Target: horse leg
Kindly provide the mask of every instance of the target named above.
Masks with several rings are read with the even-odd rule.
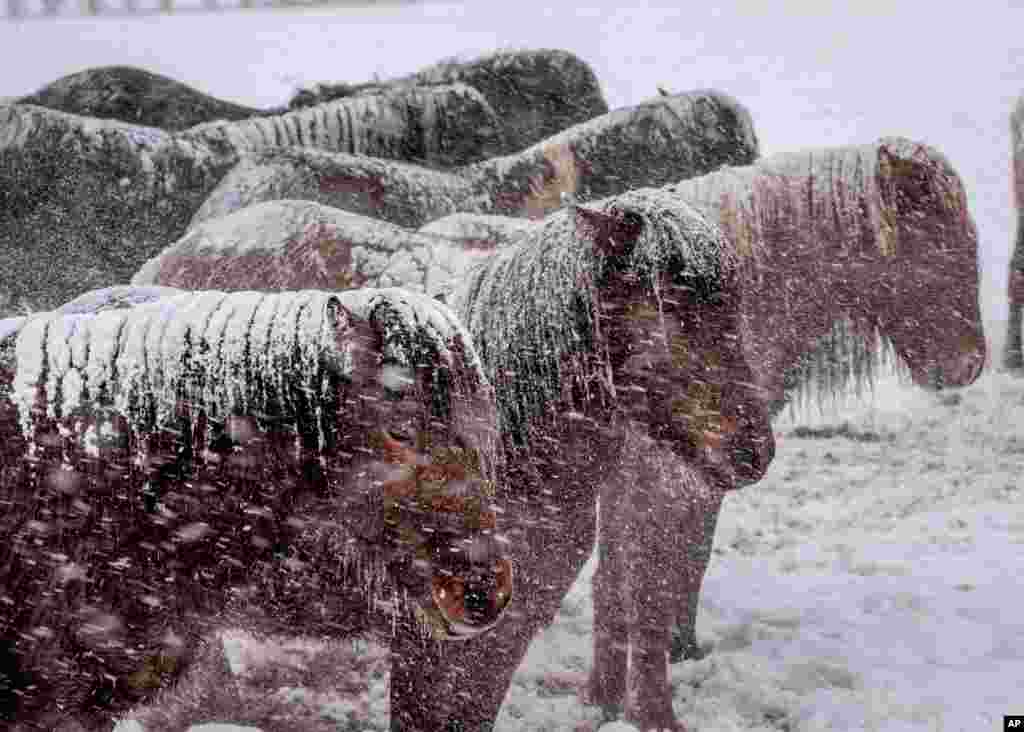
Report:
[[[687,565],[692,571],[683,574],[682,598],[679,604],[679,613],[672,635],[669,658],[671,663],[677,663],[683,660],[699,660],[705,655],[698,645],[695,630],[701,585],[710,559],[714,535],[720,511],[720,501],[715,509],[707,511],[703,516],[702,527],[698,521],[699,532],[687,538],[685,548],[687,555]]]
[[[632,535],[628,544],[627,568],[633,605],[629,627],[630,657],[626,718],[642,730],[667,730],[682,732],[686,729],[676,718],[672,708],[672,694],[668,676],[668,659],[671,627],[681,606],[687,607],[692,616],[710,551],[709,514],[716,514],[721,505],[721,493],[709,486],[683,458],[664,445],[659,445],[645,436],[634,432],[627,436],[626,459],[633,461],[636,475],[630,490],[629,525]]]
[[[593,582],[594,623],[593,634],[593,665],[586,692],[587,703],[601,706],[607,719],[614,719],[620,716],[626,688],[626,674],[628,662],[628,641],[627,608],[623,594],[625,580],[624,549],[629,536],[625,523],[628,519],[624,512],[628,498],[630,476],[617,469],[601,483],[598,516],[598,563]]]

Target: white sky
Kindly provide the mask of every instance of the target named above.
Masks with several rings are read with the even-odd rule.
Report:
[[[407,73],[450,55],[474,56],[505,47],[562,47],[577,53],[595,68],[611,107],[634,103],[654,94],[657,83],[676,91],[711,86],[731,93],[752,110],[765,153],[819,145],[866,142],[884,134],[902,134],[934,145],[948,155],[965,180],[981,238],[985,309],[990,318],[1005,318],[1005,272],[1013,229],[1010,197],[1008,114],[1013,98],[1024,89],[1024,11],[999,2],[938,3],[721,2],[690,5],[683,10],[671,3],[620,7],[612,3],[571,6],[539,0],[519,0],[509,3],[477,3],[243,12],[126,18],[39,20],[0,23],[0,97],[25,94],[62,75],[93,65],[120,63],[145,67],[191,84],[217,96],[261,106],[283,103],[296,85],[321,81],[365,81],[373,76]]]

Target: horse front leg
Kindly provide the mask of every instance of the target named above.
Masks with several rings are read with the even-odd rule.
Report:
[[[677,663],[684,660],[700,660],[705,654],[698,645],[696,634],[696,623],[701,587],[710,559],[717,522],[721,508],[721,500],[717,505],[706,511],[692,533],[684,539],[687,556],[686,566],[693,570],[683,574],[681,579],[683,583],[676,621],[672,634],[669,658],[671,663]],[[685,534],[689,527],[685,526],[681,529]]]
[[[628,661],[628,642],[627,605],[623,593],[626,576],[624,549],[629,538],[624,511],[628,503],[631,476],[616,466],[601,484],[598,514],[598,563],[593,582],[594,623],[593,634],[593,664],[586,692],[586,702],[601,707],[607,720],[617,718],[621,713],[626,690],[626,676]]]
[[[671,628],[680,607],[695,609],[697,596],[709,554],[706,539],[708,513],[717,513],[722,495],[701,479],[700,474],[669,448],[635,433],[626,439],[632,444],[628,452],[635,465],[636,480],[630,487],[629,520],[631,539],[627,546],[629,589],[633,604],[629,627],[630,657],[626,718],[645,732],[649,730],[685,732],[685,726],[676,719],[672,706],[672,693],[668,677],[668,660]]]

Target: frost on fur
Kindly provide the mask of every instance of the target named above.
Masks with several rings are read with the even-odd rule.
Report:
[[[402,640],[395,662],[423,667],[433,650],[424,640],[466,638],[493,627],[511,597],[511,570],[494,536],[493,479],[499,463],[494,396],[465,331],[447,308],[425,296],[398,289],[365,289],[338,294],[314,291],[271,293],[182,292],[126,308],[103,309],[111,300],[100,298],[97,313],[48,313],[4,324],[0,349],[0,428],[4,429],[0,498],[12,508],[0,517],[6,543],[0,549],[0,589],[18,593],[19,606],[0,623],[0,660],[32,681],[0,689],[3,709],[45,727],[72,720],[98,727],[167,684],[189,664],[197,643],[220,623],[234,621],[270,631],[344,637],[371,632]],[[473,605],[460,605],[462,578]],[[51,602],[54,584],[71,590]]]
[[[730,97],[714,91],[700,91],[658,98],[575,125],[513,155],[494,158],[445,173],[406,164],[304,150],[268,154],[244,163],[227,175],[193,219],[193,225],[261,201],[279,198],[302,198],[414,228],[447,214],[463,212],[540,218],[561,206],[563,192],[583,202],[642,186],[660,185],[728,165],[746,164],[756,158],[758,145],[749,112]]]
[[[419,161],[426,165],[456,165],[493,154],[492,142],[500,133],[493,112],[476,90],[458,85],[403,89],[338,101],[281,115],[234,122],[213,122],[173,134],[158,128],[79,116],[31,105],[0,105],[0,248],[8,252],[0,279],[0,288],[9,302],[29,301],[48,309],[85,290],[126,281],[140,263],[183,234],[192,216],[227,171],[243,156],[288,146],[325,146],[330,150]],[[62,262],[61,268],[38,268],[39,260]],[[473,127],[473,134],[466,134],[460,123]]]
[[[783,378],[798,399],[831,397],[846,386],[872,384],[879,357],[892,350],[920,385],[955,386],[971,383],[980,371],[985,351],[978,299],[977,237],[961,181],[948,161],[936,149],[901,138],[884,138],[874,144],[820,149],[774,155],[748,167],[730,168],[665,187],[714,217],[742,254],[749,357],[758,379],[776,405],[781,405]]]
[[[312,106],[332,99],[409,86],[448,84],[465,84],[479,91],[497,115],[502,127],[502,149],[496,154],[508,154],[522,149],[572,125],[587,121],[609,111],[594,72],[583,60],[563,50],[542,49],[538,50],[504,51],[469,61],[453,59],[443,61],[408,76],[386,81],[361,84],[321,83],[312,88],[300,90],[289,103],[294,108]]]
[[[534,221],[495,215],[464,213],[456,213],[435,220],[421,227],[418,232],[427,234],[438,235],[450,240],[457,241],[466,249],[478,249],[484,251],[489,251],[517,242],[520,237],[533,230],[538,224]]]
[[[375,219],[367,218],[308,201],[278,200],[257,204],[199,225],[143,266],[131,280],[136,285],[160,285],[190,289],[219,289],[229,291],[255,288],[277,290],[308,288],[341,290],[364,287],[400,286],[434,295],[448,293],[452,285],[484,252],[477,252],[441,236],[415,232]]]

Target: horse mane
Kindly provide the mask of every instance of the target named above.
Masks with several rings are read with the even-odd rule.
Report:
[[[475,269],[455,297],[455,307],[472,335],[498,394],[499,419],[503,432],[524,443],[531,424],[553,409],[580,410],[593,405],[609,405],[615,394],[597,320],[599,288],[609,258],[587,228],[579,225],[575,206],[551,214],[516,245],[503,248]],[[641,285],[657,299],[660,274],[689,278],[717,290],[733,281],[740,257],[718,228],[682,199],[658,189],[639,189],[593,203],[587,209],[628,222],[636,233],[633,242],[615,242],[625,248],[621,268],[637,276]]]
[[[336,346],[336,332],[348,330],[350,323],[335,295],[311,291],[282,293],[226,293],[213,291],[197,293],[188,292],[129,308],[82,314],[48,313],[29,319],[18,333],[15,349],[17,368],[10,395],[19,408],[24,435],[30,436],[39,420],[69,420],[83,412],[112,410],[126,417],[133,431],[146,432],[174,424],[182,408],[194,414],[202,410],[211,421],[222,421],[234,414],[251,414],[270,419],[305,420],[304,413],[315,414],[316,426],[310,425],[322,448],[330,420],[316,396],[326,395],[331,379],[351,376],[351,358]]]
[[[820,337],[784,374],[785,402],[772,405],[773,416],[787,406],[791,416],[804,415],[813,404],[821,412],[827,404],[851,393],[859,400],[874,389],[881,374],[894,371],[902,381],[909,380],[909,369],[897,355],[891,340],[872,325],[843,316],[834,320],[829,331]]]
[[[22,431],[29,440],[40,422],[74,420],[77,416],[99,411],[124,415],[135,433],[172,427],[183,414],[205,414],[209,426],[237,414],[255,416],[260,423],[289,425],[315,441],[319,451],[331,444],[337,416],[331,406],[342,383],[353,379],[355,365],[351,342],[357,322],[369,322],[377,334],[384,362],[411,369],[423,366],[421,390],[432,419],[446,421],[452,414],[452,399],[484,394],[484,405],[489,384],[467,334],[448,308],[428,297],[396,288],[340,292],[186,292],[128,308],[74,314],[48,313],[22,320],[3,321],[8,362],[14,372],[8,395],[19,411]]]
[[[355,316],[369,320],[382,337],[381,349],[384,363],[393,363],[406,369],[429,365],[430,383],[423,386],[431,393],[435,417],[445,419],[449,416],[449,402],[453,392],[467,394],[489,386],[483,365],[472,345],[472,339],[455,314],[444,304],[424,294],[397,287],[389,288],[364,288],[336,293],[339,302]]]

